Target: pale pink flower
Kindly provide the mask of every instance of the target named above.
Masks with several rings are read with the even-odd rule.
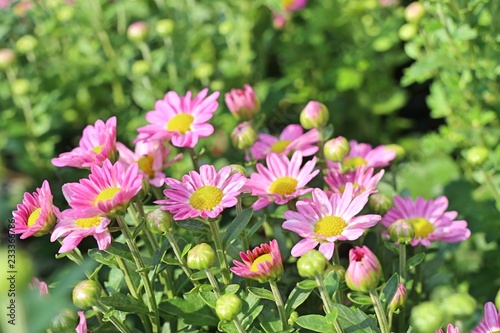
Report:
[[[42,281],[41,282],[38,278],[34,277],[32,280],[32,283],[28,284],[28,287],[32,290],[38,290],[40,296],[44,296],[49,295],[48,287],[46,283]]]
[[[166,161],[170,152],[170,146],[163,143],[163,141],[155,140],[146,142],[142,141],[138,141],[135,146],[135,152],[133,152],[121,142],[117,142],[116,146],[119,153],[119,159],[118,161],[126,166],[137,163],[139,168],[139,172],[147,179],[152,186],[159,187],[163,186],[165,178],[164,170],[168,167],[182,158],[182,154],[178,154],[175,158],[170,161]]]
[[[384,174],[384,169],[373,176],[374,169],[363,166],[353,171],[349,171],[342,173],[338,170],[334,169],[330,169],[324,179],[325,181],[334,193],[343,193],[344,190],[347,183],[352,183],[354,190],[354,197],[366,191],[373,193],[377,185]]]
[[[319,244],[319,251],[323,253],[328,260],[331,258],[334,252],[336,241],[355,240],[359,238],[367,228],[375,226],[382,216],[372,214],[356,216],[363,208],[366,204],[369,196],[371,192],[367,191],[355,197],[353,195],[353,187],[351,183],[347,183],[343,194],[338,193],[334,193],[329,196],[321,189],[315,188],[312,192],[312,199],[307,199],[301,200],[296,203],[297,212],[289,210],[284,213],[285,221],[282,226],[284,229],[292,231],[298,234],[303,239],[296,244],[292,249],[291,254],[296,257],[302,256],[305,253],[313,249]]]
[[[175,92],[171,91],[166,94],[163,100],[156,101],[155,110],[151,111],[146,114],[146,120],[151,124],[138,128],[139,135],[134,142],[154,140],[161,140],[170,139],[173,145],[177,147],[188,147],[193,148],[197,143],[199,139],[207,137],[214,132],[213,126],[206,122],[211,119],[218,106],[217,98],[219,97],[219,92],[215,92],[206,98],[209,89],[204,89],[191,99],[191,91],[187,92],[186,96],[180,96]]]
[[[259,160],[263,159],[271,153],[275,153],[288,156],[291,152],[300,151],[303,156],[310,156],[316,153],[319,148],[314,145],[319,139],[319,135],[317,129],[313,129],[305,133],[302,127],[296,124],[291,124],[284,128],[283,132],[280,134],[279,138],[269,134],[262,133],[258,135],[258,140],[250,149],[254,159]]]
[[[472,331],[472,333],[496,333],[500,331],[500,311],[497,310],[493,302],[487,302],[484,307],[484,316],[482,320]]]
[[[54,242],[59,238],[63,238],[62,243],[59,253],[69,252],[78,246],[82,239],[89,236],[93,236],[97,242],[99,250],[105,250],[110,246],[112,239],[111,234],[106,230],[110,222],[110,218],[99,216],[87,216],[74,209],[67,209],[61,213],[60,220],[56,225],[51,237],[51,241]]]
[[[452,324],[448,324],[445,332],[441,329],[439,329],[435,332],[438,333],[460,333],[460,331],[458,327],[454,327]]]
[[[225,101],[227,106],[232,114],[239,120],[243,121],[252,120],[260,110],[260,103],[253,89],[249,84],[245,84],[243,89],[233,89],[229,92],[225,94]]]
[[[86,319],[84,311],[78,311],[78,315],[80,319],[79,323],[76,328],[76,332],[79,333],[86,333],[88,332]]]
[[[112,164],[109,160],[105,160],[102,167],[95,165],[91,167],[91,173],[88,179],[82,179],[77,183],[70,183],[63,185],[62,190],[65,197],[71,207],[88,217],[91,216],[113,214],[115,210],[121,210],[126,208],[131,200],[138,194],[142,187],[142,176],[138,171],[138,164],[133,164],[128,167],[124,167],[121,163]]]
[[[404,284],[400,283],[397,288],[396,292],[389,304],[388,309],[393,312],[402,307],[403,307],[406,301],[407,297],[407,292]]]
[[[380,279],[383,275],[381,265],[378,259],[367,246],[357,247],[357,246],[349,251],[349,265],[345,274],[345,281],[348,287],[352,290],[360,292],[367,292],[376,288]]]
[[[242,174],[237,173],[232,175],[230,166],[222,167],[218,173],[213,165],[201,165],[200,172],[192,171],[182,177],[182,182],[172,178],[167,178],[165,182],[171,189],[164,190],[164,194],[168,199],[155,201],[155,203],[165,205],[160,208],[174,214],[174,219],[181,220],[197,217],[208,218],[215,218],[226,208],[235,206],[242,187],[244,186],[246,179]]]
[[[262,283],[275,280],[281,276],[283,272],[282,257],[279,249],[278,242],[274,239],[269,244],[265,243],[245,252],[240,252],[241,261],[233,260],[234,267],[230,269],[233,273],[241,277],[254,279]]]
[[[359,143],[354,140],[350,140],[350,152],[342,161],[342,166],[346,169],[355,169],[365,165],[366,167],[381,168],[388,166],[392,160],[396,159],[396,153],[394,150],[390,149],[383,145],[380,145],[375,148],[368,144],[364,143]],[[338,164],[327,160],[329,169],[330,168],[338,169]]]
[[[300,152],[295,152],[290,160],[285,156],[272,153],[266,157],[267,167],[259,163],[256,165],[257,173],[251,174],[250,178],[246,183],[245,188],[252,191],[252,195],[260,198],[252,205],[255,210],[259,210],[274,202],[279,205],[285,204],[290,200],[297,198],[304,194],[309,193],[312,189],[304,188],[319,172],[319,170],[313,170],[316,163],[316,157],[309,161],[301,168],[302,160],[302,156]]]
[[[22,203],[17,205],[17,210],[13,212],[14,223],[15,227],[10,230],[10,234],[21,234],[20,238],[23,239],[33,236],[41,236],[46,234],[51,231],[55,223],[60,210],[53,204],[53,196],[52,196],[48,181],[45,180],[42,184],[42,188],[37,188],[35,192],[31,194],[27,192],[24,195]]]
[[[394,196],[394,205],[383,217],[381,222],[386,228],[398,219],[403,219],[412,224],[415,234],[413,239],[410,244],[414,246],[421,244],[428,247],[432,241],[439,241],[451,243],[462,241],[470,237],[470,231],[467,227],[467,222],[463,220],[454,221],[458,214],[456,211],[445,212],[448,206],[448,198],[441,196],[434,200],[426,200],[420,197],[414,201],[410,198],[403,198],[399,196]]]
[[[116,117],[111,117],[105,123],[101,120],[97,120],[94,126],[89,125],[84,129],[82,137],[79,142],[79,147],[74,148],[72,151],[60,154],[58,158],[52,159],[52,164],[58,167],[63,167],[65,166],[81,168],[88,168],[94,165],[101,166],[104,161],[108,159],[114,159],[116,151]]]

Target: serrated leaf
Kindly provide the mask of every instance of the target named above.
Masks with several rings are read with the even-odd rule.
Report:
[[[343,305],[336,303],[332,304],[338,311],[338,315],[337,319],[340,326],[341,326],[345,333],[380,333],[380,329],[377,327],[377,323],[375,319],[366,315],[363,311],[359,310],[360,309],[353,310]]]
[[[299,281],[301,282],[297,283],[297,287],[302,289],[305,290],[311,290],[317,287],[317,284],[315,280],[307,279],[308,280]]]
[[[285,305],[285,310],[288,316],[298,307],[308,298],[313,289],[310,289],[306,290],[301,288],[297,286],[297,287],[292,290]]]
[[[270,300],[274,302],[275,300],[274,296],[272,292],[266,289],[262,288],[253,287],[249,287],[248,290],[249,292],[259,298],[266,299]]]
[[[116,261],[114,258],[114,256],[104,251],[102,251],[95,249],[90,249],[88,253],[90,257],[96,261],[96,262],[101,263],[108,266],[116,266]]]
[[[185,219],[187,220],[177,221],[176,220],[176,224],[180,227],[187,230],[196,232],[201,233],[210,233],[210,230],[208,226],[202,222],[197,220],[191,219]]]
[[[252,208],[246,208],[238,215],[234,219],[227,228],[224,233],[222,237],[222,241],[225,249],[234,239],[238,237],[245,228],[250,220],[254,212]]]
[[[412,269],[423,261],[425,257],[425,253],[419,253],[415,255],[407,260],[406,265],[407,269]]]
[[[303,328],[310,330],[314,332],[319,332],[330,333],[334,331],[333,325],[328,324],[324,316],[318,315],[312,314],[314,315],[307,315],[298,317],[295,323]]]
[[[399,281],[399,277],[397,273],[394,273],[385,285],[380,295],[380,299],[385,308],[386,307],[394,297],[396,293]]]
[[[125,295],[120,293],[114,293],[107,297],[101,297],[100,300],[102,303],[115,309],[120,311],[132,313],[144,313],[144,314],[148,313],[148,309],[145,304],[129,295]]]

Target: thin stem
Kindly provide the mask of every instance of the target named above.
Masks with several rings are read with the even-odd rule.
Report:
[[[187,149],[189,153],[193,164],[193,168],[197,171],[199,172],[199,166],[198,157],[199,157],[195,152],[193,148],[187,148]]]
[[[126,325],[120,320],[113,315],[109,316],[109,321],[122,333],[129,333],[130,331]],[[99,302],[96,306],[97,309],[104,314],[108,313],[109,311],[108,307],[103,304]]]
[[[318,290],[319,288],[321,298],[322,298],[325,310],[326,315],[327,314],[331,313],[334,308],[332,300],[325,286],[323,278],[321,275],[317,275],[315,278],[318,285]],[[344,332],[343,331],[339,324],[337,320],[334,321],[334,326],[335,332],[340,333]]]
[[[340,261],[339,253],[338,248],[338,244],[339,243],[335,242],[335,249],[333,259],[334,266],[335,265],[341,266]],[[343,302],[343,295],[340,289],[340,288],[336,291],[335,296],[335,298],[337,303],[342,304]],[[340,280],[339,283],[341,282]]]
[[[219,298],[221,295],[220,289],[217,281],[211,270],[212,269],[205,269],[205,272],[211,285],[212,285],[214,292],[217,298]]]
[[[401,244],[399,246],[399,269],[400,283],[405,283],[406,279],[406,245],[402,244]]]
[[[230,279],[229,270],[221,237],[218,228],[216,220],[210,219],[208,222],[212,234],[212,238],[213,238],[217,256],[221,267],[221,271],[223,279],[224,284],[227,285],[230,283]]]
[[[374,308],[376,315],[381,331],[381,333],[390,333],[385,312],[380,301],[379,295],[378,294],[375,289],[373,289],[369,291],[369,292]]]
[[[275,281],[269,281],[271,288],[277,307],[282,325],[282,330],[284,331],[288,329],[289,327],[288,323],[288,319],[285,312],[284,303],[282,298],[278,287]]]
[[[191,280],[191,275],[193,274],[191,270],[187,265],[185,261],[182,257],[182,253],[176,240],[175,239],[174,235],[170,232],[169,232],[165,234],[165,235],[171,245],[175,255],[181,266],[184,272],[191,281],[195,286],[199,285],[199,282],[195,280]]]

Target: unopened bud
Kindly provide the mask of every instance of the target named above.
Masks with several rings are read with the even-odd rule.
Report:
[[[409,244],[413,239],[415,235],[415,231],[414,230],[413,225],[404,219],[399,219],[392,223],[388,228],[388,233],[390,237],[391,241],[396,242],[400,244],[405,245]]]
[[[298,312],[297,311],[293,311],[290,315],[289,320],[288,318],[288,323],[290,326],[294,326],[295,323],[299,316]]]
[[[246,169],[242,166],[237,164],[232,164],[230,165],[231,169],[231,175],[238,174],[240,174],[246,177],[247,177],[247,173]]]
[[[146,40],[149,34],[149,29],[148,24],[142,21],[138,21],[133,23],[128,27],[127,34],[128,39],[134,42],[142,42]]]
[[[150,231],[156,234],[164,234],[170,231],[172,227],[173,218],[171,214],[167,211],[162,210],[158,208],[151,212],[146,215],[146,225]]]
[[[300,116],[300,124],[306,129],[310,129],[325,126],[328,122],[329,116],[329,112],[326,106],[320,102],[314,101],[309,101],[305,108],[301,111]]]
[[[349,142],[345,137],[339,136],[339,137],[329,140],[325,143],[324,148],[324,156],[329,160],[335,162],[339,162],[343,160],[349,153],[351,148]]]
[[[391,312],[393,312],[402,307],[403,307],[407,298],[407,292],[405,287],[404,284],[398,284],[398,286],[395,294],[393,298],[389,304],[388,307]]]
[[[225,100],[226,104],[230,111],[237,120],[244,121],[251,120],[259,113],[260,109],[260,102],[251,86],[245,83],[244,89],[233,89],[229,92],[225,94]]]
[[[253,146],[257,139],[257,134],[253,128],[247,121],[238,125],[232,132],[231,137],[232,142],[235,147],[242,150],[247,149]]]
[[[421,3],[417,1],[410,3],[405,9],[404,15],[406,20],[409,22],[413,23],[417,23],[423,17],[425,13],[425,9],[422,3]]]
[[[434,333],[442,324],[443,318],[443,314],[439,306],[432,302],[427,301],[419,304],[413,307],[410,318],[410,322],[412,326],[417,332],[426,333]]]
[[[144,60],[138,60],[133,63],[131,69],[132,75],[136,76],[137,77],[141,77],[149,73],[151,68],[148,62]]]
[[[308,278],[314,277],[320,275],[324,273],[327,261],[324,255],[320,252],[316,250],[311,250],[303,255],[298,259],[297,264],[298,272],[301,277]]]
[[[370,209],[374,212],[378,214],[383,215],[392,208],[393,204],[392,198],[382,193],[374,193],[376,194],[372,194],[369,198],[369,202],[368,202]]]
[[[14,81],[11,86],[13,96],[14,95],[22,96],[25,95],[29,92],[30,88],[30,84],[28,80],[24,79],[18,79]]]
[[[175,25],[173,20],[167,19],[163,19],[158,21],[155,25],[156,32],[161,36],[164,37],[169,35],[173,32],[174,28]]]
[[[237,295],[233,294],[224,294],[216,301],[216,305],[215,309],[216,313],[221,320],[230,321],[234,319],[241,311],[242,307],[242,301]]]
[[[399,36],[402,41],[408,41],[412,39],[417,33],[418,30],[416,25],[412,23],[407,23],[400,27],[398,34]]]
[[[488,157],[489,153],[489,151],[486,147],[482,146],[474,146],[467,150],[465,154],[465,157],[468,163],[472,165],[479,165],[483,163]]]
[[[0,69],[6,69],[10,67],[15,61],[16,60],[15,53],[10,49],[5,49],[0,49]]]
[[[208,269],[212,266],[215,261],[215,253],[211,246],[205,243],[201,243],[192,248],[188,253],[187,258],[187,264],[189,268],[194,269],[201,270]]]
[[[51,322],[50,328],[53,333],[58,333],[74,331],[78,321],[78,315],[73,311],[66,309],[58,314]]]
[[[16,41],[16,48],[19,53],[25,54],[34,50],[36,47],[38,43],[37,39],[34,36],[30,35],[25,35],[21,37]]]
[[[67,22],[71,20],[73,18],[74,14],[74,8],[75,7],[66,5],[67,6],[64,6],[58,10],[56,15],[57,19],[61,22]]]
[[[382,276],[382,268],[378,259],[366,245],[361,247],[356,247],[350,250],[349,255],[349,265],[346,271],[345,280],[347,285],[351,290],[361,292],[367,292],[376,288],[380,279]]]
[[[467,318],[471,316],[474,312],[476,308],[476,302],[474,298],[468,294],[464,293],[456,293],[442,299],[441,307],[446,314],[454,318]]]
[[[79,283],[73,290],[72,297],[74,305],[79,308],[83,309],[87,309],[97,304],[102,289],[99,283],[95,281],[91,280],[84,280]]]

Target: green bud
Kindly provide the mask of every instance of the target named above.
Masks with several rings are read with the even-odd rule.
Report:
[[[391,312],[395,312],[398,309],[404,306],[405,303],[407,298],[407,292],[404,284],[399,283],[397,288],[396,293],[391,301],[388,306],[388,308]]]
[[[213,75],[214,71],[214,67],[212,64],[208,63],[202,63],[197,66],[194,71],[194,76],[199,79],[204,79],[208,78]]]
[[[146,225],[150,231],[156,234],[164,234],[170,231],[172,227],[173,219],[171,214],[167,211],[162,210],[158,208],[151,212],[146,215]]]
[[[0,49],[0,69],[6,69],[10,67],[14,63],[16,59],[15,54],[11,49],[5,49]]]
[[[299,316],[298,312],[297,311],[293,311],[290,315],[289,320],[288,318],[288,323],[290,326],[294,326],[295,323]]]
[[[401,40],[405,41],[409,41],[410,40],[416,35],[418,30],[416,25],[412,23],[407,23],[400,27],[398,34]]]
[[[419,22],[422,17],[423,17],[425,13],[425,9],[422,3],[416,1],[411,3],[405,8],[405,10],[404,15],[406,20],[411,23],[415,23]]]
[[[434,333],[437,329],[441,327],[443,320],[443,314],[439,306],[432,302],[427,301],[419,304],[413,307],[410,318],[411,325],[415,328],[417,332],[422,333]]]
[[[465,157],[468,163],[475,166],[478,165],[482,164],[488,157],[489,153],[489,151],[486,147],[482,146],[474,146],[467,150],[465,154]]]
[[[337,275],[339,281],[341,281],[345,280],[345,276],[346,270],[343,266],[339,265],[333,265],[328,267],[327,272],[334,271]]]
[[[214,264],[215,260],[215,253],[211,246],[206,243],[202,243],[197,245],[190,250],[187,255],[187,264],[189,268],[194,269],[200,270],[209,269]]]
[[[73,302],[76,307],[83,309],[87,309],[97,304],[99,298],[101,293],[102,289],[99,283],[95,281],[91,280],[84,280],[79,283],[76,286],[73,290],[72,295]]]
[[[224,294],[216,301],[216,305],[215,309],[216,313],[221,320],[230,321],[234,319],[241,311],[242,307],[242,301],[237,295],[233,294]]]
[[[240,174],[246,177],[247,177],[247,173],[246,169],[242,166],[237,164],[232,164],[230,165],[231,169],[231,175],[238,174]]]
[[[382,193],[374,193],[376,194],[372,194],[369,198],[369,202],[368,203],[371,210],[378,214],[383,215],[389,211],[392,208],[393,204],[392,198]]]
[[[441,307],[446,313],[454,318],[467,318],[471,316],[475,311],[476,303],[475,299],[471,296],[465,293],[456,293],[444,298],[442,301]]]
[[[163,19],[158,21],[155,25],[156,32],[161,36],[164,37],[169,35],[173,32],[175,24],[173,20],[167,19]]]
[[[149,34],[149,29],[148,24],[142,21],[138,21],[133,23],[128,27],[127,34],[128,39],[133,42],[142,42],[146,40]]]
[[[58,314],[52,321],[50,327],[51,331],[54,333],[70,332],[74,332],[75,328],[78,323],[78,314],[73,311],[66,309]]]
[[[349,154],[350,150],[350,146],[349,142],[345,137],[339,136],[339,137],[329,140],[325,143],[324,148],[324,156],[329,160],[335,162],[340,162]]]
[[[231,139],[234,146],[239,149],[247,149],[253,146],[253,145],[257,140],[257,135],[255,131],[251,125],[247,122],[243,122],[236,127],[233,131],[231,135]]]
[[[36,47],[38,43],[37,39],[34,36],[30,35],[25,35],[21,37],[16,41],[16,48],[19,53],[24,54],[33,51]]]
[[[72,6],[67,5],[58,10],[56,15],[57,19],[61,22],[67,22],[71,20],[73,18],[74,14],[74,7]]]
[[[132,75],[136,76],[137,77],[141,77],[149,73],[151,68],[148,62],[144,60],[138,60],[133,63],[131,69]]]
[[[18,79],[13,82],[11,87],[12,91],[12,94],[21,96],[25,95],[29,92],[30,86],[30,84],[28,80],[24,79]]]
[[[314,101],[309,101],[305,108],[301,111],[300,118],[300,122],[302,126],[306,129],[310,129],[324,126],[327,124],[329,117],[329,112],[326,106],[320,102]]]
[[[324,274],[327,261],[324,255],[320,252],[316,250],[311,250],[303,255],[298,259],[297,264],[298,271],[300,276],[305,278],[309,278]]]
[[[413,239],[415,235],[415,231],[414,230],[413,225],[404,219],[399,219],[392,223],[388,228],[388,233],[390,237],[391,241],[396,242],[400,244],[406,245],[410,243]]]
[[[499,289],[495,298],[495,304],[497,309],[500,309],[500,289]]]

